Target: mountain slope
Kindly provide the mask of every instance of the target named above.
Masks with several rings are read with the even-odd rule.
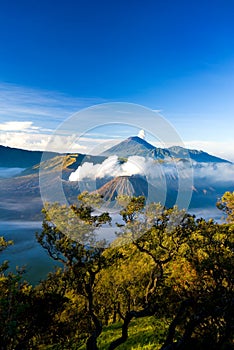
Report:
[[[215,156],[214,156],[202,151],[194,150],[187,149],[179,146],[174,146],[167,149],[165,148],[159,148],[152,145],[139,137],[135,136],[136,137],[130,137],[102,153],[103,156],[109,156],[116,155],[123,158],[127,158],[130,156],[134,156],[151,157],[155,159],[175,158],[184,159],[188,159],[189,157],[193,160],[197,162],[219,162],[231,163],[226,160]]]
[[[166,158],[164,157],[169,156],[169,151],[155,147],[146,141],[136,136],[132,137],[130,137],[102,153],[102,155],[107,156],[116,155],[120,157],[126,158],[130,156],[136,156],[134,155],[145,157],[162,158]]]
[[[116,155],[123,158],[127,158],[130,156],[134,156],[151,157],[155,159],[161,159],[173,157],[183,159],[188,157],[188,154],[191,159],[197,162],[216,162],[218,163],[223,162],[230,163],[227,160],[214,156],[202,151],[186,149],[178,146],[174,146],[167,149],[157,148],[146,141],[136,136],[134,137],[130,137],[107,150],[98,156],[94,156],[82,154],[70,154],[67,156],[75,158],[71,165],[67,168],[73,169],[77,168],[82,162],[93,162],[94,164],[101,163],[107,156]],[[2,146],[0,144],[0,167],[13,168],[32,168],[40,163],[43,152],[41,151],[32,151]],[[57,156],[66,156],[55,152],[46,152],[46,158],[51,159]],[[35,169],[31,171],[34,173]],[[28,173],[30,173],[29,169]]]
[[[16,167],[21,168],[28,168],[40,163],[43,152],[41,151],[32,151],[2,146],[0,144],[0,167],[7,167],[12,168]],[[48,159],[60,154],[53,152],[47,152]]]
[[[230,163],[230,162],[226,160],[209,154],[209,153],[199,150],[194,150],[186,149],[182,147],[178,146],[173,146],[168,149],[172,157],[179,158],[184,158],[190,156],[191,159],[197,162],[206,162],[219,163],[221,162]]]
[[[108,182],[96,191],[98,193],[102,196],[104,200],[110,202],[110,201],[114,201],[118,195],[126,195],[131,197],[134,196],[138,196],[142,195],[146,197],[147,197],[148,191],[148,184],[146,179],[140,176],[118,176]]]

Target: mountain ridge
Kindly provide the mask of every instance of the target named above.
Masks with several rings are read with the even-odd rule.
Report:
[[[145,157],[151,157],[157,159],[163,159],[167,157],[170,157],[170,153],[167,149],[159,148],[156,147],[151,144],[145,140],[137,136],[133,136],[126,139],[118,144],[103,152],[102,155],[109,156],[117,154],[120,157],[126,158],[130,156],[134,156],[135,155]]]
[[[108,156],[92,156],[75,153],[64,155],[60,154],[47,161],[48,163],[40,164],[40,158],[43,152],[39,151],[30,151],[15,149],[13,156],[18,158],[22,163],[21,155],[38,156],[32,159],[34,164],[39,160],[37,164],[28,169],[19,176],[4,179],[0,179],[0,189],[1,215],[2,219],[11,220],[17,219],[22,220],[28,219],[33,220],[38,219],[43,205],[40,193],[39,174],[39,170],[41,166],[52,175],[49,177],[48,190],[56,189],[56,182],[60,181],[69,204],[73,203],[83,188],[90,188],[90,193],[94,189],[93,183],[89,186],[84,186],[78,182],[74,182],[68,181],[71,172],[76,171],[78,166],[85,162],[89,162],[95,164],[101,164]],[[139,195],[150,196],[153,200],[160,201],[164,194],[163,190],[163,186],[160,186],[160,178],[155,186],[151,183],[147,183],[147,179],[142,176],[128,176],[97,180],[96,183],[96,188],[103,197],[112,203],[118,194]],[[221,197],[224,192],[228,190],[233,191],[233,181],[224,180],[221,182],[207,182],[205,177],[199,177],[194,184],[193,194],[191,202],[191,208],[198,207],[203,207],[209,205],[215,206],[217,199]],[[174,205],[178,191],[178,180],[171,177],[169,173],[166,176],[167,195],[165,205],[169,207]],[[152,158],[152,152],[162,152],[160,156],[168,155],[161,149],[156,149],[153,145],[147,144],[145,140],[134,137],[128,139],[128,143],[134,141],[133,148],[137,145],[148,151],[147,155]],[[0,146],[0,164],[11,165],[11,148]],[[175,153],[174,157],[178,159],[178,154],[187,150],[176,146],[166,151]],[[207,153],[201,151],[191,150],[191,153],[200,156]],[[7,157],[1,157],[3,149],[9,152]],[[201,162],[196,164],[198,168],[203,166]],[[208,159],[214,160],[213,156],[208,155]],[[49,155],[54,156],[53,151]],[[160,163],[162,158],[158,158]],[[125,160],[120,160],[124,164]],[[169,162],[165,161],[165,165]]]
[[[201,150],[187,149],[180,146],[174,146],[167,148],[160,148],[154,146],[145,140],[137,136],[133,136],[128,138],[103,152],[97,156],[87,155],[73,152],[67,154],[67,155],[71,156],[75,155],[78,159],[74,162],[74,166],[83,161],[87,161],[97,163],[112,155],[116,155],[121,158],[127,158],[131,156],[136,156],[149,157],[160,160],[167,158],[191,159],[197,162],[204,162],[231,163],[230,161],[210,154]],[[0,167],[19,168],[30,168],[40,164],[42,156],[45,152],[48,160],[58,156],[66,156],[66,155],[66,153],[50,152],[37,151],[33,150],[28,150],[0,145]]]
[[[104,156],[111,156],[116,155],[123,158],[129,158],[127,157],[138,155],[138,156],[149,157],[156,159],[174,158],[179,159],[177,158],[186,159],[190,159],[197,162],[203,162],[232,163],[225,159],[212,155],[207,152],[184,148],[180,146],[173,146],[168,148],[164,148],[156,147],[151,144],[145,140],[137,136],[133,136],[128,138],[114,146],[106,150],[101,154]]]
[[[187,155],[184,153],[187,153],[191,159],[197,162],[214,162],[218,163],[222,162],[227,163],[231,163],[231,162],[225,159],[212,155],[207,152],[201,150],[191,149],[187,149],[180,146],[171,146],[173,147],[169,147],[168,149],[173,156],[176,157],[183,158],[183,155]]]
[[[45,152],[41,151],[27,150],[0,145],[0,167],[11,167],[28,168],[40,163],[42,155]],[[48,158],[52,158],[60,154],[56,152],[46,152]]]

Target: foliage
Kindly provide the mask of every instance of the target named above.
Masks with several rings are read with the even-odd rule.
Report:
[[[83,312],[88,321],[83,323],[82,332],[90,335],[87,340],[87,349],[97,349],[97,339],[102,331],[102,324],[95,311],[94,304],[94,291],[97,275],[108,263],[108,259],[103,255],[105,242],[97,242],[95,234],[95,230],[103,224],[110,222],[110,218],[108,213],[103,213],[99,215],[93,215],[93,209],[89,204],[92,200],[96,203],[100,201],[99,197],[95,195],[88,196],[87,192],[79,195],[80,205],[78,206],[72,205],[71,207],[52,205],[47,205],[44,211],[43,231],[36,236],[39,242],[48,252],[53,259],[61,262],[64,266],[64,273],[69,289],[85,300],[86,303]],[[56,225],[51,221],[51,217],[55,220]]]
[[[108,213],[96,214],[92,206],[96,207],[101,204],[101,198],[97,195],[90,195],[86,192],[79,197],[79,205],[68,207],[56,204],[44,206],[43,231],[36,237],[52,258],[61,262],[64,266],[52,273],[35,288],[23,281],[23,272],[19,270],[16,275],[7,272],[7,263],[1,266],[0,293],[0,343],[5,345],[1,349],[78,349],[155,349],[166,350],[173,349],[184,350],[195,349],[225,350],[234,348],[234,324],[233,307],[234,301],[233,274],[234,228],[233,223],[233,194],[225,194],[218,206],[228,214],[228,223],[219,224],[211,220],[198,219],[175,207],[168,209],[157,203],[146,204],[144,197],[131,198],[124,196],[119,197],[118,201],[121,206],[122,224],[118,224],[118,234],[116,240],[108,246],[105,241],[98,241],[96,233],[98,228],[110,223],[111,219]],[[10,244],[1,237],[0,244],[0,252]]]
[[[5,237],[0,237],[0,253],[4,250],[9,246],[13,244],[13,242],[11,241],[7,241],[3,238]],[[8,267],[8,263],[9,262],[5,261],[0,265],[0,276],[3,277],[4,275],[4,271],[6,271]]]
[[[173,276],[171,280],[173,288],[177,294],[177,298],[176,303],[171,302],[170,306],[175,309],[174,319],[169,328],[168,336],[165,342],[163,349],[167,349],[173,342],[173,338],[178,340],[176,348],[190,347],[201,349],[205,348],[214,349],[220,349],[228,344],[231,345],[233,341],[233,320],[232,309],[234,300],[233,295],[233,230],[228,224],[220,225],[210,220],[207,222],[202,219],[195,221],[195,226],[188,238],[182,260],[180,260],[180,267],[177,263],[173,265]],[[177,275],[181,272],[185,272],[182,278]]]
[[[62,310],[66,299],[55,289],[48,288],[50,282],[47,282],[47,288],[34,288],[29,284],[23,280],[24,270],[18,268],[16,274],[7,271],[7,266],[5,265],[1,272],[0,283],[0,350],[9,350],[30,349],[39,343],[53,343],[59,335],[59,326],[56,315]],[[0,251],[12,242],[7,242],[3,239],[1,239]],[[54,285],[54,277],[53,282]]]
[[[217,202],[217,206],[219,209],[224,211],[224,212],[227,216],[227,221],[231,223],[234,223],[234,192],[225,192],[220,201]]]

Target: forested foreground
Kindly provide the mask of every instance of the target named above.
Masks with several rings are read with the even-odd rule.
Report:
[[[234,314],[233,310],[234,298],[233,280],[234,218],[234,193],[226,193],[217,206],[226,213],[226,222],[221,224],[210,220],[198,219],[176,208],[166,209],[156,202],[146,206],[144,197],[130,198],[120,197],[122,224],[111,223],[111,216],[107,213],[94,214],[92,203],[96,206],[100,198],[83,193],[79,198],[79,204],[68,207],[48,204],[44,209],[43,230],[37,236],[38,241],[53,259],[60,262],[62,267],[56,270],[37,286],[31,286],[24,278],[24,273],[21,269],[15,274],[9,272],[7,263],[3,263],[0,268],[0,350],[55,349],[156,349],[166,350],[173,349],[214,349],[221,350],[234,349]],[[118,236],[112,244],[96,241],[96,231],[100,226],[117,225]],[[13,243],[0,239],[0,252]]]

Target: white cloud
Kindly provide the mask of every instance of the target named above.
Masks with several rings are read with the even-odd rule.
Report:
[[[1,120],[0,127],[0,143],[14,147],[31,149],[29,147],[41,147],[45,147],[48,134],[53,132],[58,126],[74,113],[90,106],[105,102],[103,99],[93,98],[79,98],[71,97],[60,92],[40,90],[19,86],[14,84],[0,83],[0,116]],[[191,140],[184,142],[186,147],[194,149],[201,149],[207,152],[229,160],[234,161],[234,141],[229,139],[222,141],[217,136],[217,140],[213,141],[195,140]],[[110,111],[108,106],[100,105],[101,112],[100,115],[90,113],[91,115],[88,126],[93,127],[93,119],[97,117],[99,124],[106,123],[110,118]],[[105,141],[110,141],[108,132],[101,140],[92,140],[92,136],[87,135],[87,139],[80,143],[80,149],[90,149],[89,143],[94,145],[93,149],[96,154],[100,151],[95,149],[95,145],[99,144],[104,147]],[[76,127],[77,129],[82,130],[82,126],[86,118],[82,117]],[[139,122],[141,119],[141,113],[136,116],[136,125],[143,125]],[[74,131],[71,126],[71,130],[67,130],[67,137]],[[135,136],[133,135],[126,135],[121,129],[121,136]],[[147,121],[145,128],[150,128],[149,121]],[[186,138],[189,139],[189,130]],[[162,147],[162,144],[157,144],[158,147]],[[60,150],[63,145],[58,145]],[[128,108],[127,112],[132,111]],[[32,138],[33,133],[36,136]],[[107,116],[105,115],[105,108]],[[126,112],[124,108],[123,112]]]
[[[106,148],[110,147],[117,142],[111,139],[105,138],[102,133],[103,138],[97,138],[98,134],[93,137],[93,135],[86,134],[80,137],[76,133],[75,128],[69,132],[61,130],[57,134],[53,134],[53,130],[39,127],[34,125],[31,121],[10,121],[8,122],[0,123],[0,144],[11,147],[33,150],[43,150],[54,151],[63,153],[78,152],[84,152],[92,154],[101,154]]]
[[[80,166],[79,166],[75,172],[71,173],[69,180],[72,181],[80,181],[87,179],[95,180],[98,178],[139,175],[146,176],[148,180],[152,181],[153,179],[162,180],[167,176],[169,178],[173,180],[177,179],[179,177],[182,179],[187,179],[191,177],[195,180],[201,181],[205,183],[209,183],[209,185],[217,183],[226,183],[233,182],[234,176],[234,164],[226,163],[201,163],[193,162],[193,168],[191,172],[190,165],[186,165],[183,161],[179,162],[167,161],[160,163],[151,158],[146,159],[146,158],[138,156],[132,156],[124,163],[120,162],[117,155],[109,157],[100,164],[96,164],[85,162]]]
[[[47,149],[49,143],[51,147],[48,150],[62,153],[71,152],[76,152],[85,153],[87,149],[86,150],[86,146],[82,145],[74,141],[73,135],[69,136],[57,135],[53,137],[53,143],[50,143],[51,139],[51,135],[43,133],[30,133],[21,131],[23,132],[8,132],[0,133],[0,144],[4,146],[9,146],[9,147],[26,149],[31,150],[39,150],[43,151]]]
[[[24,122],[20,121],[10,121],[8,122],[0,123],[0,131],[26,131],[30,132],[31,131],[35,131],[39,129],[39,127],[33,126],[33,122],[27,121]]]
[[[226,163],[195,163],[194,161],[194,177],[198,179],[207,180],[211,183],[219,183],[232,182],[233,184],[234,174],[234,164]]]
[[[105,101],[95,98],[80,98],[70,97],[62,93],[54,91],[47,91],[28,88],[12,84],[0,83],[0,116],[1,120],[0,127],[0,144],[7,146],[26,149],[38,150],[42,150],[46,149],[50,136],[54,132],[61,122],[65,120],[74,113],[84,108]],[[80,145],[71,143],[71,131],[62,136],[56,136],[53,145],[53,150],[61,152],[66,152],[66,148],[74,149],[78,152],[82,150],[86,150],[86,145]]]
[[[114,155],[116,156],[111,156],[105,160],[100,164],[95,165],[92,163],[86,162],[81,166],[79,166],[77,170],[71,174],[69,180],[74,181],[82,180],[86,178],[96,179],[97,178],[102,178],[108,176],[108,177],[123,176],[128,176],[137,174],[141,174],[143,171],[142,166],[137,164],[140,162],[145,161],[144,158],[135,156],[136,157],[130,157],[126,163],[120,164],[118,160],[118,156]]]
[[[190,170],[186,169],[183,162],[178,163],[170,162],[165,162],[164,165],[156,161],[152,158],[147,159],[143,157],[139,156],[133,156],[129,157],[127,161],[123,163],[119,161],[118,156],[114,155],[109,157],[100,164],[96,164],[85,162],[74,172],[70,176],[69,181],[80,181],[86,178],[89,178],[93,180],[97,178],[124,176],[141,175],[146,176],[150,179],[163,179],[166,174],[174,178],[178,173],[178,169],[181,176],[185,178],[190,175]]]

